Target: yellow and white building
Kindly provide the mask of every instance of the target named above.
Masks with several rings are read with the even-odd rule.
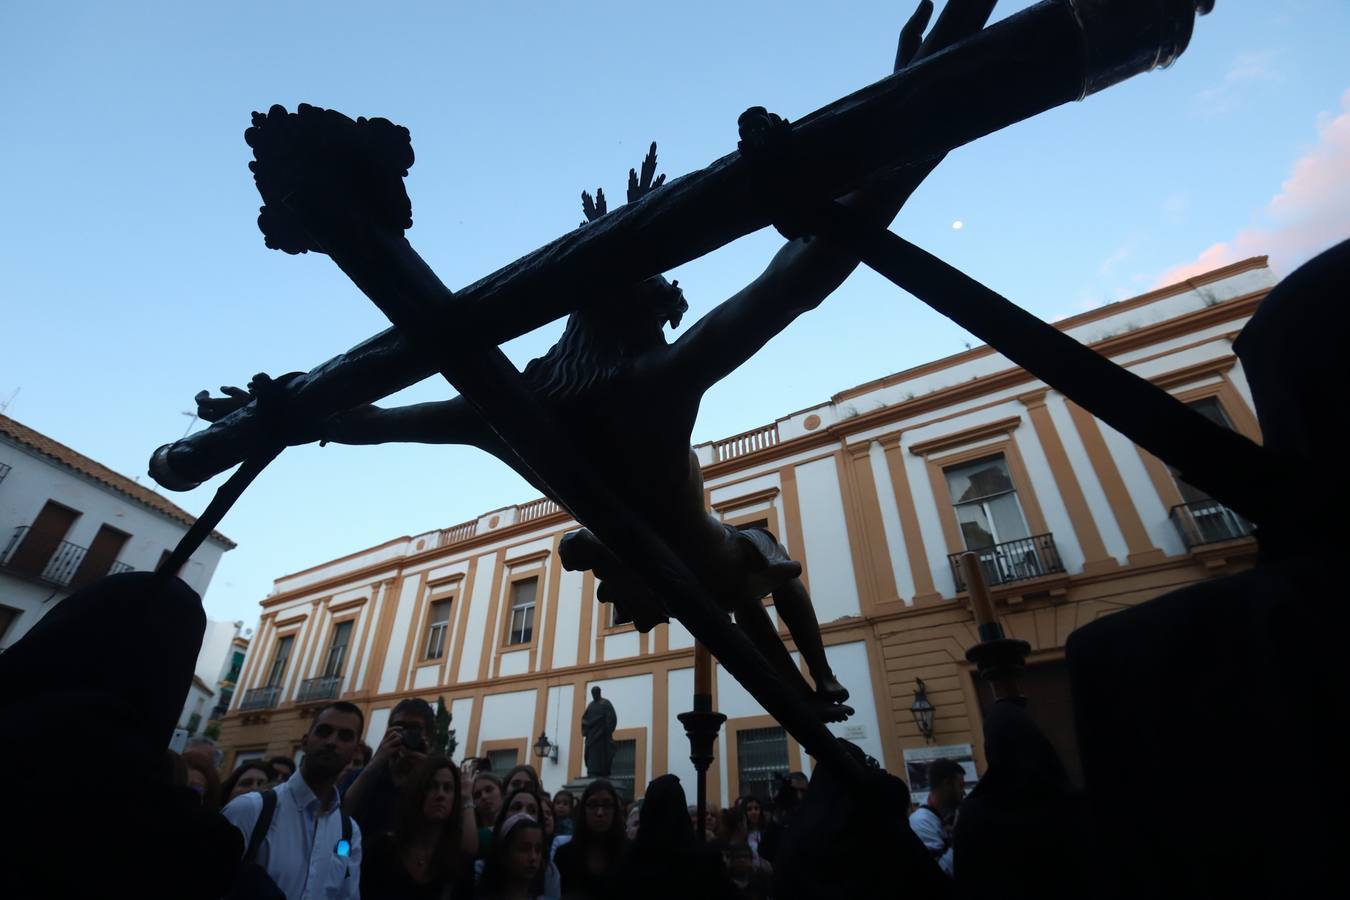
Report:
[[[699,446],[710,507],[727,523],[765,522],[803,566],[832,666],[851,692],[856,717],[831,729],[903,775],[906,753],[935,747],[959,756],[965,744],[982,770],[981,695],[963,653],[977,639],[966,596],[956,578],[951,555],[978,548],[1006,630],[1034,647],[1025,686],[1034,715],[1076,767],[1063,658],[1064,639],[1082,623],[1189,583],[1248,566],[1256,551],[1245,521],[1174,477],[1165,465],[988,347],[979,347],[837,393],[828,401],[730,438]],[[596,601],[594,577],[560,568],[558,540],[577,523],[543,499],[503,508],[439,531],[403,537],[276,579],[220,736],[230,764],[250,756],[295,753],[314,704],[338,696],[367,710],[367,743],[378,744],[393,705],[405,697],[444,698],[452,712],[461,754],[535,763],[549,791],[582,773],[579,717],[595,684],[615,706],[619,722],[616,773],[631,776],[638,796],[652,776],[671,771],[692,785],[688,740],[675,716],[691,707],[693,650],[690,634],[675,621],[641,635]],[[1254,258],[1059,322],[1057,327],[1234,429],[1260,440],[1251,399],[1232,341],[1275,281],[1264,258]],[[710,775],[710,796],[729,804],[740,793],[762,789],[771,770],[810,769],[810,760],[738,684],[720,669],[714,676],[715,707],[728,716]],[[931,742],[911,715],[918,678],[936,712]],[[535,759],[532,747],[542,732],[557,746],[556,758]]]

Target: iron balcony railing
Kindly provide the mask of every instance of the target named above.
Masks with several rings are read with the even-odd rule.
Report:
[[[1051,534],[1046,533],[977,549],[982,570],[987,583],[992,586],[1030,580],[1054,573],[1063,573],[1065,569]],[[966,587],[959,563],[960,553],[948,555],[958,591],[964,591]]]
[[[342,679],[342,675],[326,675],[302,681],[297,698],[301,702],[330,699],[336,698],[339,693]]]
[[[30,569],[24,565],[22,573],[58,586],[68,586],[87,552],[85,548],[63,541],[56,547],[40,570]],[[29,530],[29,526],[19,526],[15,530],[0,560],[0,567],[13,568],[14,560]]]
[[[228,705],[223,703],[214,706],[210,714],[210,720],[214,721],[224,718],[228,711]]]
[[[276,686],[270,686],[250,690],[245,693],[238,708],[242,711],[269,709],[276,706],[280,688]]]
[[[1250,535],[1255,528],[1251,523],[1216,500],[1208,499],[1175,505],[1170,511],[1170,519],[1188,549],[1201,545],[1242,538]]]
[[[27,566],[17,570],[13,561],[29,530],[30,526],[18,526],[0,556],[0,568],[10,569],[59,587],[69,587],[89,551],[85,548],[65,541],[57,545],[41,569],[36,570]],[[103,574],[116,574],[134,570],[129,564],[113,561],[106,573],[89,573],[96,577]]]

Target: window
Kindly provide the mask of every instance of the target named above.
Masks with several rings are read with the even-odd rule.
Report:
[[[736,732],[737,752],[737,764],[740,795],[751,795],[766,801],[770,800],[773,775],[784,774],[792,770],[788,756],[787,732],[781,727],[742,729]]]
[[[73,552],[73,545],[64,544],[64,537],[82,513],[51,501],[47,501],[31,526],[19,527],[12,542],[12,553],[7,553],[4,563],[15,570],[28,575],[66,583],[74,570],[74,565],[78,560]]]
[[[625,800],[632,800],[634,796],[636,773],[636,752],[637,742],[633,739],[615,741],[615,751],[611,766],[611,772],[608,778]]]
[[[536,577],[511,583],[511,606],[509,626],[507,637],[507,644],[521,644],[530,643],[532,639],[538,581]]]
[[[1004,456],[1000,454],[980,460],[951,467],[944,470],[966,550],[979,550],[1028,537],[1029,531]]]
[[[424,650],[424,658],[428,660],[440,659],[445,655],[449,616],[452,600],[447,600],[433,602],[430,609],[426,642]]]
[[[280,638],[266,682],[266,687],[279,687],[281,682],[294,639],[294,635],[288,635]]]
[[[518,751],[514,747],[509,749],[489,750],[486,755],[490,765],[490,771],[504,776],[509,770],[518,764]]]
[[[1187,547],[1241,538],[1251,533],[1254,528],[1251,524],[1200,489],[1183,480],[1178,470],[1169,466],[1182,502],[1172,510],[1171,517]],[[1235,430],[1217,397],[1209,396],[1186,403],[1189,407],[1221,427]]]
[[[346,655],[354,622],[352,619],[337,624],[335,629],[325,665],[324,676],[336,676],[342,674],[342,668]]]
[[[1221,427],[1234,430],[1231,422],[1225,413],[1217,397],[1209,396],[1187,403],[1186,405]],[[1176,469],[1168,467],[1175,480],[1183,503],[1188,504],[1213,500],[1206,493],[1184,481]]]
[[[241,671],[245,655],[243,650],[235,650],[232,655],[231,666],[224,680],[233,683],[238,681]]]
[[[633,623],[633,618],[631,614],[625,611],[621,611],[619,605],[615,604],[610,604],[610,627],[616,627]]]
[[[109,573],[117,557],[129,539],[130,535],[105,524],[100,526],[99,530],[75,572],[71,583],[73,587],[79,587]]]

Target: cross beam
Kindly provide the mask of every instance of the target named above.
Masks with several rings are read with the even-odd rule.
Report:
[[[821,200],[838,197],[879,173],[924,162],[975,139],[1175,59],[1189,43],[1195,11],[1207,12],[1213,0],[1046,0],[805,117],[794,125],[791,169],[800,195]],[[736,152],[560,238],[452,295],[427,269],[427,288],[437,293],[445,321],[458,331],[498,345],[573,311],[595,290],[640,280],[692,260],[769,224],[772,214],[757,191],[749,168]],[[284,388],[286,406],[301,421],[315,423],[352,406],[377,400],[435,373],[435,364],[392,328],[292,380]],[[154,451],[149,472],[165,488],[184,491],[244,460],[267,441],[252,403],[202,431]],[[400,234],[396,252],[417,256]]]

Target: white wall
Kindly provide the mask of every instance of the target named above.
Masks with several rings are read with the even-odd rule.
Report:
[[[537,692],[532,690],[487,695],[483,699],[483,709],[479,724],[478,741],[479,749],[486,741],[527,738],[527,751],[537,736],[532,733]],[[481,756],[481,751],[474,747],[474,755]],[[519,760],[521,762],[532,762],[532,758]]]
[[[138,571],[152,571],[163,551],[174,548],[189,526],[34,452],[0,437],[0,462],[12,467],[0,486],[0,553],[5,549],[18,526],[31,526],[47,500],[59,503],[81,513],[62,540],[88,549],[102,524],[130,535],[116,559]],[[29,582],[0,572],[0,584],[5,586],[0,602],[21,612],[0,642],[0,650],[19,640],[38,619],[61,601],[69,592],[49,586],[34,586]],[[179,576],[199,595],[205,594],[225,546],[209,538],[193,555]],[[31,588],[12,587],[24,583]],[[214,673],[208,681],[214,683]]]
[[[563,571],[559,565],[560,586],[557,599],[558,605],[552,664],[555,669],[575,665],[577,661],[577,650],[580,633],[580,622],[583,608],[582,593],[584,576],[582,572]]]
[[[845,617],[859,615],[860,607],[841,491],[835,459],[830,457],[796,467],[805,554],[812,598],[819,621],[823,624]]]
[[[487,625],[495,564],[495,554],[486,554],[478,557],[468,616],[463,639],[463,647],[458,678],[462,683],[476,680],[482,653],[482,636]]]

